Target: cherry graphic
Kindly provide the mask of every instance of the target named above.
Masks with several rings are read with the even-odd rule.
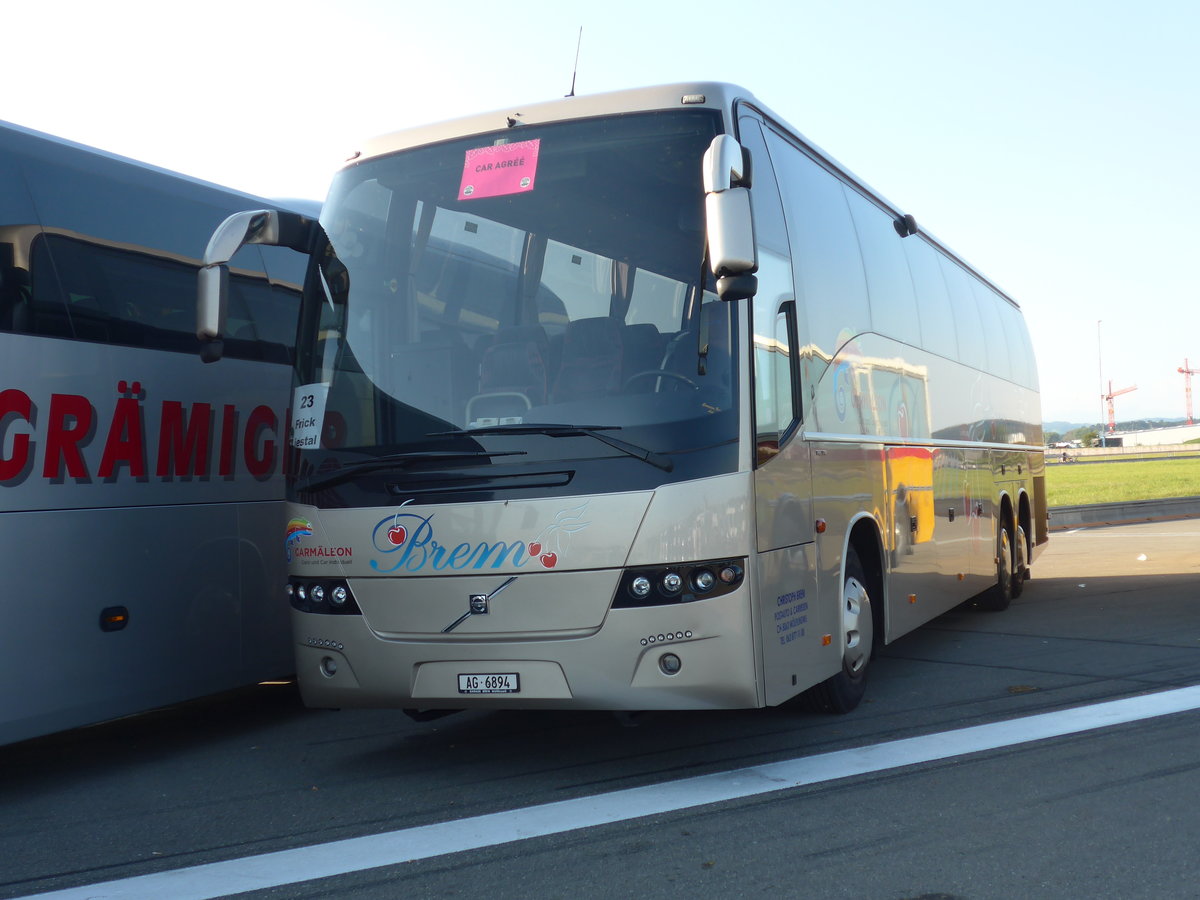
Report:
[[[549,568],[553,568],[556,564],[558,560],[557,554],[554,552],[548,552],[540,557],[540,560],[544,567]]]
[[[407,536],[407,532],[405,527],[397,524],[391,527],[387,533],[389,541],[394,545],[398,546],[404,543]]]
[[[528,548],[529,554],[534,557],[541,555],[542,544],[537,541],[529,542]]]

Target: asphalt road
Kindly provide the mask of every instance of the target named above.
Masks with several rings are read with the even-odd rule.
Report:
[[[959,608],[884,649],[874,663],[867,701],[848,717],[827,717],[788,707],[757,711],[651,714],[630,722],[592,713],[467,713],[421,725],[390,711],[304,711],[290,686],[270,687],[0,749],[0,898],[95,885],[75,896],[185,896],[183,889],[138,882],[116,889],[110,881],[183,870],[200,896],[225,882],[198,865],[254,857],[268,874],[252,897],[757,897],[857,898],[1200,897],[1200,712],[1190,710],[1033,741],[1019,737],[1033,716],[1106,709],[1109,701],[1200,685],[1200,519],[1055,533],[1022,597],[1002,614]],[[886,760],[876,767],[700,805],[685,797],[680,807],[596,826],[560,828],[522,841],[522,812],[549,802],[580,810],[616,791],[686,794],[700,775],[731,783],[754,779],[723,772],[788,765],[800,771],[869,757]],[[364,837],[403,830],[391,859],[407,858],[406,841],[427,840],[433,848],[414,861],[362,868]],[[443,855],[434,823],[494,829],[493,846]],[[1019,735],[970,754],[954,751],[951,734],[1004,721]],[[344,875],[292,883],[304,861],[317,857],[343,864]],[[888,762],[893,743],[908,738],[951,755]]]

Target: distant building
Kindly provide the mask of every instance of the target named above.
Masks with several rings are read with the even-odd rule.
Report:
[[[1181,444],[1200,438],[1200,424],[1195,424],[1136,431],[1119,431],[1114,434],[1107,435],[1106,440],[1110,445],[1114,445],[1114,439],[1119,439],[1121,447]]]

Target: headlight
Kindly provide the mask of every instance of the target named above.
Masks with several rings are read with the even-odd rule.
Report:
[[[623,574],[613,600],[613,608],[636,608],[692,602],[718,597],[735,591],[742,584],[744,560],[721,560],[716,561],[666,565],[654,568],[641,568],[626,570]]]
[[[300,612],[313,614],[362,615],[347,581],[342,580],[333,581],[325,580],[318,582],[294,577],[285,588],[291,606]]]

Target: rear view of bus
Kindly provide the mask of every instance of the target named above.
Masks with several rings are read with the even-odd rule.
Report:
[[[1024,354],[995,376],[986,357],[960,360],[952,321],[948,349],[922,349],[909,278],[910,322],[874,280],[868,306],[863,257],[822,252],[825,211],[801,201],[780,212],[789,185],[840,198],[832,209],[850,229],[849,181],[784,130],[769,154],[762,135],[771,122],[739,88],[705,83],[567,100],[378,138],[336,176],[316,230],[264,212],[229,221],[212,239],[201,296],[201,337],[218,338],[220,259],[243,241],[285,244],[311,253],[298,345],[286,548],[299,680],[307,704],[318,707],[691,709],[768,706],[822,684],[819,705],[844,711],[858,702],[873,648],[995,582],[1003,605],[1019,590],[1043,534],[1034,532],[1040,416],[1027,338],[1007,342]],[[919,248],[937,273],[941,251],[872,195],[860,192],[864,219],[909,279],[900,241]],[[977,329],[984,306],[1023,336],[1016,306],[950,259]],[[850,304],[831,281],[803,283],[824,265],[857,280],[864,297]],[[792,233],[815,235],[814,269],[788,257]],[[773,163],[807,167],[781,188]],[[913,331],[897,340],[887,323]]]

